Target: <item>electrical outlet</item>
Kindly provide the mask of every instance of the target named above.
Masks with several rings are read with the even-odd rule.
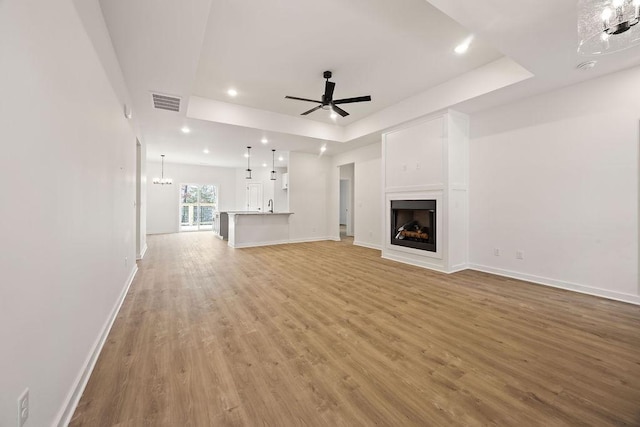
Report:
[[[421,169],[421,165],[420,163],[416,163],[416,170],[420,170]]]
[[[498,248],[494,248],[494,256],[500,256],[500,249]]]
[[[523,251],[519,250],[515,253],[516,260],[517,259],[522,260],[524,259],[524,255]]]
[[[18,411],[19,427],[23,427],[29,416],[29,389],[27,388],[18,399]]]
[[[407,165],[405,164],[403,164],[402,167],[403,172],[406,172],[407,170]]]
[[[369,231],[369,237],[372,237],[373,236],[373,232],[371,231]]]

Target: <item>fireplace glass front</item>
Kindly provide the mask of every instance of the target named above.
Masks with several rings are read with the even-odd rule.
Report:
[[[391,200],[391,222],[390,226],[391,236],[391,244],[429,251],[436,252],[436,200]]]

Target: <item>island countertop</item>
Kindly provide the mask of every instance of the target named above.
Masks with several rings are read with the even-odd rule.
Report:
[[[224,211],[221,213],[226,213],[230,215],[290,215],[294,213],[292,212],[272,212],[252,211]]]

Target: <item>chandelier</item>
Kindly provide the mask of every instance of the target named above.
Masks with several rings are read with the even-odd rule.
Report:
[[[170,178],[164,178],[164,160],[165,154],[161,155],[162,161],[162,167],[161,178],[157,178],[157,177],[153,179],[153,183],[156,184],[164,185],[168,184],[172,184],[172,179]]]
[[[578,33],[580,40],[578,48],[578,52],[585,55],[599,55],[616,52],[640,44],[640,26],[634,27],[639,23],[640,0],[578,0]]]

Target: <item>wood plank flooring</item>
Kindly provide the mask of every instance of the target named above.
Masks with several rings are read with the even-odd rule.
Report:
[[[149,236],[149,248],[72,420],[71,426],[311,426],[488,425],[549,426],[572,425],[640,425],[640,307],[470,271],[447,275],[380,259],[379,252],[338,242],[321,242],[233,250],[207,232]]]

